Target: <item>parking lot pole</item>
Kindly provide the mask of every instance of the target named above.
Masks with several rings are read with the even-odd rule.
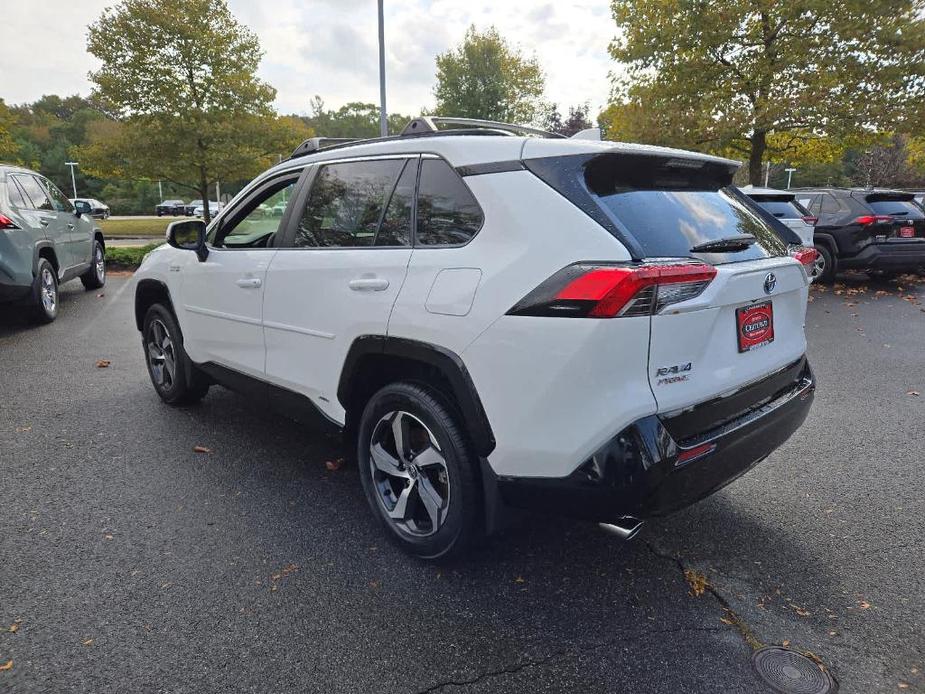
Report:
[[[380,87],[380,135],[385,138],[388,134],[388,129],[386,105],[385,64],[384,37],[384,0],[378,0],[378,21],[379,43],[379,65]]]
[[[66,165],[70,167],[72,181],[73,197],[77,199],[76,183],[74,171],[74,167],[79,165],[78,162],[65,162]]]

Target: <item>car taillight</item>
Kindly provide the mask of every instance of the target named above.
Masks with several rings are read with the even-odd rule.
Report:
[[[4,215],[0,214],[0,229],[18,229],[19,227],[8,217]]]
[[[542,283],[513,307],[508,313],[514,315],[606,318],[653,315],[669,305],[688,300],[701,294],[717,274],[716,268],[703,263],[680,262],[676,263],[625,265],[590,263],[577,263],[564,268]]]
[[[810,274],[815,261],[818,256],[818,251],[814,248],[798,246],[796,247],[791,247],[789,254],[802,264],[808,275]]]
[[[802,220],[806,223],[814,226],[818,221],[818,217],[810,215],[802,216]]]
[[[855,223],[864,226],[866,226],[877,223],[892,222],[893,218],[888,215],[863,215],[865,216],[860,216],[855,219]]]

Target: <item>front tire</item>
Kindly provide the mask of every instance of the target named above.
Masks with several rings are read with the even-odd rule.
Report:
[[[477,460],[454,411],[439,393],[421,385],[400,382],[385,386],[368,401],[360,420],[357,451],[360,476],[370,507],[392,540],[405,551],[422,559],[435,560],[461,554],[481,531],[480,514],[483,502],[477,475]]]
[[[105,285],[106,276],[105,255],[103,247],[99,240],[94,240],[91,266],[80,278],[83,285],[86,290],[91,290],[101,288]]]
[[[50,323],[55,320],[58,314],[59,298],[57,273],[50,261],[45,258],[40,258],[37,265],[36,274],[33,282],[31,302],[31,317],[36,323],[45,324]]]
[[[146,363],[152,383],[157,393],[164,402],[171,405],[191,404],[200,400],[206,395],[209,388],[209,382],[204,374],[195,367],[184,350],[181,331],[171,311],[160,304],[153,304],[146,313],[142,332]]]

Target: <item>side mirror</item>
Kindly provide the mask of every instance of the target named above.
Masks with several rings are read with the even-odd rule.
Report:
[[[204,262],[208,256],[208,249],[206,245],[206,224],[201,220],[185,220],[170,223],[167,228],[166,237],[168,245],[178,249],[195,251],[200,262]]]
[[[74,203],[75,211],[75,215],[78,217],[85,214],[89,214],[92,210],[90,204],[85,201],[79,200]]]

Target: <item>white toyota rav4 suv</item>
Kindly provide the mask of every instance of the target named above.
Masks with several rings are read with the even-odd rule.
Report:
[[[517,506],[600,521],[629,538],[644,519],[673,512],[712,493],[764,459],[801,425],[811,405],[815,385],[805,354],[804,321],[813,251],[731,185],[737,162],[686,151],[552,136],[516,126],[456,119],[423,118],[412,121],[400,136],[348,143],[308,140],[286,160],[255,179],[207,227],[195,220],[170,224],[167,244],[149,253],[137,274],[135,311],[152,383],[167,404],[196,402],[214,382],[240,391],[302,422],[324,421],[345,431],[372,511],[399,545],[417,556],[433,559],[461,551],[474,536],[494,530],[500,508]],[[279,204],[286,209],[281,217],[264,213]]]

